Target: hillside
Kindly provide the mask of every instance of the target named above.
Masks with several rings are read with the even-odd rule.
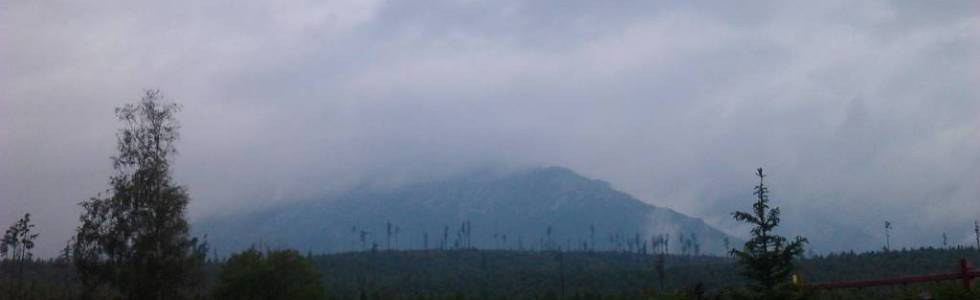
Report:
[[[254,244],[272,247],[288,247],[317,252],[360,251],[374,249],[450,249],[469,248],[492,249],[542,249],[645,250],[656,235],[670,235],[669,247],[673,253],[719,253],[723,251],[726,235],[699,219],[645,203],[612,188],[608,183],[584,177],[564,168],[552,167],[509,172],[478,171],[442,180],[386,188],[361,187],[333,197],[293,203],[266,210],[237,215],[207,218],[194,224],[195,234],[207,234],[214,249],[221,253],[242,249]]]

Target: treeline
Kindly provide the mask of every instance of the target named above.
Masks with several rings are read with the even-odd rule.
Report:
[[[626,299],[647,299],[650,295],[701,296],[706,299],[723,296],[748,284],[750,280],[740,275],[735,260],[729,257],[668,255],[662,276],[656,269],[658,256],[610,252],[564,252],[460,250],[456,251],[381,251],[374,253],[356,253],[313,255],[312,260],[323,275],[324,283],[332,295],[342,299],[361,299],[362,294],[371,299],[438,297],[464,295],[469,299],[600,299],[574,297],[586,295],[615,299],[627,294]],[[962,247],[945,249],[928,248],[858,253],[849,252],[817,256],[799,260],[796,273],[810,283],[833,281],[883,278],[958,271],[958,260],[963,257],[975,265],[980,264],[980,250]],[[815,299],[843,295],[867,299],[902,299],[902,295],[912,294],[916,297],[925,290],[940,295],[936,290],[962,292],[961,282],[918,284],[903,286],[813,293]],[[547,295],[563,295],[566,297],[551,298]]]
[[[562,252],[479,250],[431,251],[380,251],[376,252],[312,255],[310,259],[323,276],[323,282],[330,295],[338,299],[440,299],[460,297],[467,299],[639,299],[680,297],[694,299],[730,298],[751,281],[739,274],[739,267],[732,257],[671,255],[666,257],[665,272],[657,272],[658,256],[616,252]],[[817,256],[799,260],[796,273],[810,283],[834,281],[885,278],[958,271],[958,260],[964,258],[975,265],[980,264],[980,251],[971,247],[953,248],[927,248],[857,253],[848,252]],[[923,291],[938,295],[955,295],[965,292],[959,281],[942,283],[915,284],[904,286],[816,292],[808,296],[816,299],[917,299]]]
[[[341,252],[396,250],[463,250],[470,249],[536,251],[601,251],[630,252],[644,254],[652,254],[658,251],[683,255],[696,255],[709,254],[701,247],[706,240],[694,232],[674,232],[673,241],[670,233],[664,233],[647,235],[636,232],[614,231],[599,234],[594,224],[589,225],[587,234],[580,234],[586,238],[559,238],[557,230],[552,226],[543,226],[539,233],[513,234],[498,232],[484,232],[475,236],[473,222],[466,220],[454,226],[443,225],[440,230],[431,233],[427,230],[422,230],[420,236],[402,236],[402,227],[391,221],[385,221],[381,232],[371,231],[367,225],[356,225],[350,226],[347,246],[342,248]],[[722,249],[731,249],[731,241],[727,236],[715,241],[718,245],[723,245]],[[474,237],[490,237],[489,243],[478,245],[474,242]],[[405,246],[411,239],[419,239],[409,245]],[[722,254],[716,250],[713,254]]]
[[[299,265],[305,259],[315,274],[327,299],[647,299],[652,296],[712,299],[716,297],[731,297],[726,294],[747,284],[748,280],[738,274],[737,266],[732,258],[711,256],[667,256],[664,276],[656,272],[657,256],[610,252],[555,252],[488,250],[417,250],[330,254],[311,254],[292,251],[291,258],[281,260]],[[820,282],[882,278],[957,271],[959,258],[965,258],[975,265],[980,264],[980,252],[973,247],[948,248],[927,248],[859,253],[841,253],[812,257],[798,261],[798,272],[807,282]],[[73,299],[79,295],[79,287],[72,267],[59,259],[33,260],[25,266],[26,297],[17,299]],[[916,299],[924,291],[937,295],[964,292],[959,281],[890,287],[818,292],[810,296],[819,299]],[[207,275],[203,287],[210,291],[221,281],[221,270],[229,262],[213,260],[204,265]],[[272,278],[253,283],[255,288],[277,284]],[[258,270],[279,268],[273,264],[251,263]],[[0,283],[0,291],[7,291],[9,283],[5,278]],[[202,293],[202,298],[208,298],[210,293]],[[249,273],[244,269],[239,269],[239,273]]]

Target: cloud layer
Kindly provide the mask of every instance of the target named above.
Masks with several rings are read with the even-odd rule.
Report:
[[[400,182],[448,174],[477,164],[560,165],[606,181],[651,203],[672,208],[737,232],[729,212],[749,207],[755,166],[769,169],[774,201],[784,208],[788,232],[809,235],[818,249],[847,248],[831,238],[843,229],[878,238],[885,218],[896,224],[895,244],[902,246],[939,245],[941,232],[968,242],[973,220],[980,216],[980,8],[975,1],[929,3],[894,1],[766,1],[732,4],[691,1],[625,1],[613,4],[587,1],[318,1],[281,3],[169,1],[159,3],[44,1],[8,1],[0,4],[0,200],[0,224],[9,224],[26,211],[37,219],[43,254],[52,254],[65,243],[78,217],[77,203],[105,189],[114,143],[113,107],[137,100],[143,88],[158,88],[182,105],[183,135],[175,175],[194,195],[190,217],[261,207],[285,200],[314,197],[366,179]],[[872,239],[851,247],[879,247]]]

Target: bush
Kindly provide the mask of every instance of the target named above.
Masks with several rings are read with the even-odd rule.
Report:
[[[326,299],[326,294],[321,282],[321,276],[315,269],[310,261],[294,250],[277,250],[264,253],[253,248],[243,252],[233,255],[221,268],[218,281],[213,291],[213,298],[221,299]]]

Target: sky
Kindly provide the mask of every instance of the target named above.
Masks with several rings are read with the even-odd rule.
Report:
[[[78,223],[79,203],[106,189],[118,126],[112,109],[139,99],[145,89],[160,89],[167,98],[180,104],[181,138],[174,168],[175,180],[190,190],[189,219],[242,211],[328,194],[365,181],[397,184],[445,176],[477,166],[564,166],[590,177],[602,179],[644,201],[701,218],[732,234],[746,236],[745,228],[731,221],[731,211],[750,208],[755,167],[766,168],[774,205],[783,207],[786,234],[803,234],[822,249],[873,248],[883,245],[885,219],[893,222],[892,247],[938,246],[945,231],[956,244],[973,245],[973,223],[980,213],[980,1],[540,1],[149,1],[40,1],[0,0],[0,226],[11,224],[26,212],[37,225],[39,255],[52,255],[62,248]]]

